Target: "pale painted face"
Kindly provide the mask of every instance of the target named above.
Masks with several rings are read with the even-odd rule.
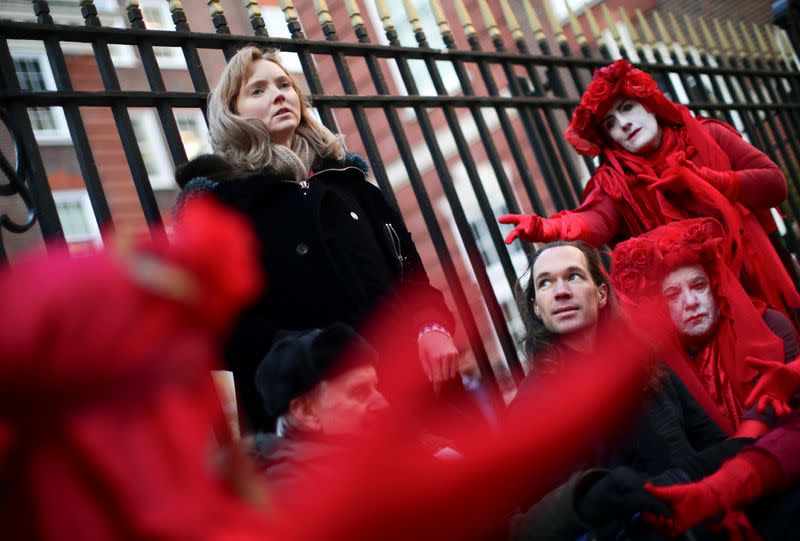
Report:
[[[632,153],[645,153],[657,149],[661,142],[662,130],[655,115],[649,112],[639,101],[624,97],[615,101],[602,120],[602,126],[611,139],[616,142],[623,148]]]
[[[597,323],[599,311],[606,303],[608,291],[605,284],[598,286],[591,276],[585,256],[581,250],[573,246],[558,246],[545,250],[535,261],[532,272],[535,293],[534,312],[542,321],[547,329],[556,334],[569,334],[592,327]]]
[[[714,332],[719,318],[719,313],[716,301],[711,286],[709,277],[702,265],[692,265],[679,268],[669,274],[664,280],[662,286],[662,292],[667,302],[671,318],[677,329],[682,336],[692,339],[705,338]]]
[[[301,118],[301,98],[295,90],[289,77],[280,66],[270,60],[260,59],[252,63],[249,76],[239,90],[235,104],[235,111],[243,117],[261,120],[267,128],[273,143],[290,146],[292,138]]]
[[[383,395],[378,389],[378,380],[375,368],[370,365],[364,365],[350,370],[336,377],[322,382],[315,390],[309,404],[311,429],[327,435],[357,435],[368,425],[375,422],[389,407]]]

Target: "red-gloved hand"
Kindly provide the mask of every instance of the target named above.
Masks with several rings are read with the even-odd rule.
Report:
[[[725,515],[723,519],[715,530],[719,532],[723,531],[727,534],[729,541],[763,541],[763,539],[751,523],[746,514],[742,511],[730,511]]]
[[[723,507],[717,496],[708,484],[701,481],[697,483],[660,487],[648,483],[643,487],[652,494],[669,505],[673,512],[672,517],[648,515],[643,515],[643,520],[654,528],[665,533],[670,536],[676,536],[714,516],[722,513]]]
[[[736,201],[739,196],[741,188],[741,176],[739,172],[730,170],[723,171],[719,171],[703,166],[698,166],[683,156],[677,158],[676,163],[680,168],[683,168],[705,180],[730,201]]]
[[[750,407],[755,403],[758,412],[762,413],[771,404],[776,414],[781,416],[791,413],[792,409],[788,404],[792,396],[800,387],[800,363],[796,360],[789,363],[766,360],[750,356],[745,359],[748,365],[760,372],[761,376],[748,396],[745,402],[745,407]]]
[[[569,211],[563,211],[549,218],[542,218],[535,214],[525,215],[510,214],[501,216],[498,221],[504,224],[513,224],[517,226],[505,239],[506,244],[510,244],[514,239],[518,238],[530,242],[549,242],[557,240],[583,240],[589,242],[593,233],[585,220],[577,213]]]
[[[549,242],[561,239],[561,229],[560,224],[554,223],[556,220],[545,219],[535,214],[526,215],[514,214],[506,214],[498,218],[498,222],[504,224],[514,224],[516,227],[507,236],[505,240],[505,244],[510,244],[517,238],[529,242]]]
[[[752,462],[738,455],[727,462],[715,473],[696,483],[677,485],[666,487],[656,487],[649,483],[644,486],[650,493],[669,504],[673,511],[673,517],[661,517],[643,516],[643,520],[652,526],[670,535],[675,536],[725,511],[730,511],[756,500],[763,493],[764,485],[762,478]]]

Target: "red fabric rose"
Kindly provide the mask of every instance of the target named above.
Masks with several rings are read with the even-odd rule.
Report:
[[[659,90],[654,79],[647,73],[639,69],[634,68],[628,72],[622,82],[622,94],[632,98],[643,98],[651,96],[655,92]]]

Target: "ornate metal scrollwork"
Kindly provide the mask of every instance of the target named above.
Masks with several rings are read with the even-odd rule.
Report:
[[[11,136],[14,148],[16,168],[12,166],[6,157],[0,151],[0,170],[8,179],[8,184],[0,184],[0,196],[10,197],[19,196],[27,210],[27,219],[21,223],[16,222],[6,213],[0,214],[0,227],[4,228],[13,233],[23,233],[31,228],[37,220],[37,216],[30,192],[27,186],[27,181],[30,177],[30,172],[22,145],[12,123],[11,124],[4,109],[0,109],[0,119],[7,128]]]

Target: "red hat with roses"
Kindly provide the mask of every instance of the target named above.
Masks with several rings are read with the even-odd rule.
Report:
[[[666,275],[680,267],[698,264],[704,265],[713,283],[715,282],[716,266],[722,259],[722,246],[725,234],[721,224],[713,218],[699,218],[674,222],[657,228],[643,235],[629,239],[617,245],[613,253],[611,280],[618,293],[632,300],[643,296],[650,297],[659,294],[661,282]]]
[[[579,154],[591,156],[600,154],[601,148],[609,144],[601,125],[602,118],[616,100],[622,96],[637,100],[661,121],[676,124],[683,123],[682,106],[671,101],[662,92],[651,75],[635,67],[626,60],[620,59],[609,65],[595,71],[593,79],[582,97],[580,105],[574,110],[569,125],[564,133],[566,139],[576,150]]]

